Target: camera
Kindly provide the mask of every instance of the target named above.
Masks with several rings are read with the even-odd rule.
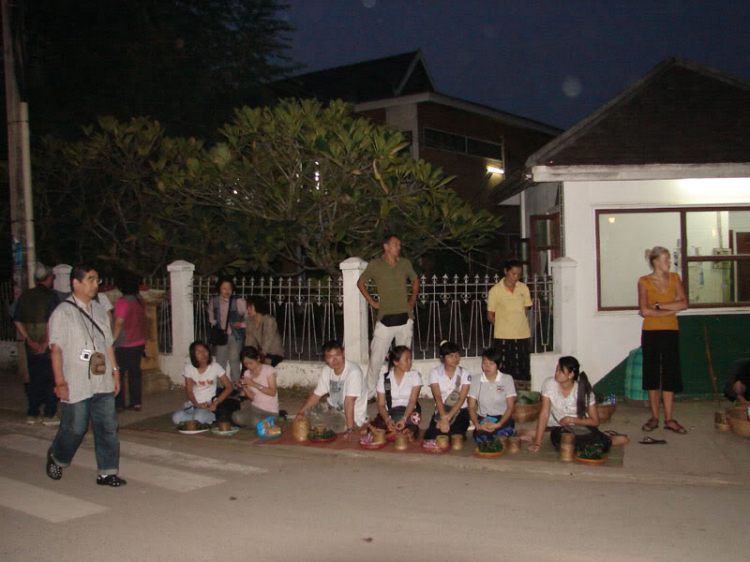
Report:
[[[83,349],[80,354],[79,358],[80,360],[85,362],[89,362],[93,353],[92,351],[87,349]]]

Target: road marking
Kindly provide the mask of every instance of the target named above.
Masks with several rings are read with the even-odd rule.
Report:
[[[107,511],[106,507],[21,482],[0,476],[0,488],[2,492],[0,496],[0,505],[4,506],[53,523],[58,523]]]
[[[120,463],[120,471],[124,479],[142,482],[177,492],[186,492],[223,483],[225,480],[202,474],[201,472],[189,472],[167,468],[153,464],[130,459],[121,456]],[[48,441],[17,434],[0,436],[0,446],[28,454],[46,457],[47,451],[50,445]],[[95,470],[96,461],[94,452],[86,448],[79,448],[73,460],[73,465]]]
[[[136,443],[121,441],[121,454],[139,459],[175,463],[182,467],[211,472],[218,471],[237,473],[243,475],[255,474],[268,472],[267,470],[259,467],[234,463],[228,463],[214,458],[198,456]]]

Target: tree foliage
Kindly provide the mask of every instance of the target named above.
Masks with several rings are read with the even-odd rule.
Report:
[[[44,152],[35,159],[39,246],[56,253],[54,260],[66,261],[97,256],[115,266],[150,275],[174,259],[193,261],[201,273],[260,271],[280,273],[336,272],[341,261],[354,255],[368,259],[381,251],[380,239],[386,231],[399,235],[410,258],[417,258],[432,250],[452,249],[464,255],[487,246],[500,225],[498,219],[485,211],[475,212],[448,186],[451,179],[425,161],[413,161],[402,133],[352,115],[350,106],[338,101],[325,106],[314,100],[286,100],[273,107],[237,109],[233,120],[220,130],[224,141],[210,146],[193,138],[168,138],[161,124],[141,117],[124,123],[110,117],[100,118],[98,126],[85,128],[85,139],[73,143],[47,138]]]

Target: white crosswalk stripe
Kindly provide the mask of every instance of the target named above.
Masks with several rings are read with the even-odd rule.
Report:
[[[0,476],[0,506],[10,508],[53,523],[58,523],[107,511],[106,507],[21,482]]]
[[[127,479],[167,489],[176,492],[189,492],[198,489],[223,483],[225,480],[206,473],[216,474],[216,470],[225,470],[230,472],[247,474],[266,471],[256,467],[239,465],[230,463],[224,464],[215,459],[211,459],[169,451],[127,442],[123,442],[121,446],[120,473]],[[18,434],[0,435],[0,447],[25,453],[44,457],[50,444],[48,441]],[[73,465],[95,470],[96,464],[94,452],[81,446],[74,457]],[[158,460],[178,463],[181,467],[195,469],[194,471],[178,470],[130,458],[132,456],[154,461]]]

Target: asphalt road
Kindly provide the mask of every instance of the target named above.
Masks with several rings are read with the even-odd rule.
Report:
[[[59,483],[48,479],[44,471],[44,456],[54,430],[0,421],[0,558],[3,562],[201,561],[383,561],[502,560],[555,561],[747,560],[750,544],[746,529],[750,492],[735,486],[601,481],[581,474],[486,470],[480,462],[467,466],[441,462],[426,455],[404,456],[365,453],[334,455],[295,448],[252,447],[243,442],[196,439],[178,435],[123,431],[121,473],[129,485],[119,489],[97,487],[90,435]]]

